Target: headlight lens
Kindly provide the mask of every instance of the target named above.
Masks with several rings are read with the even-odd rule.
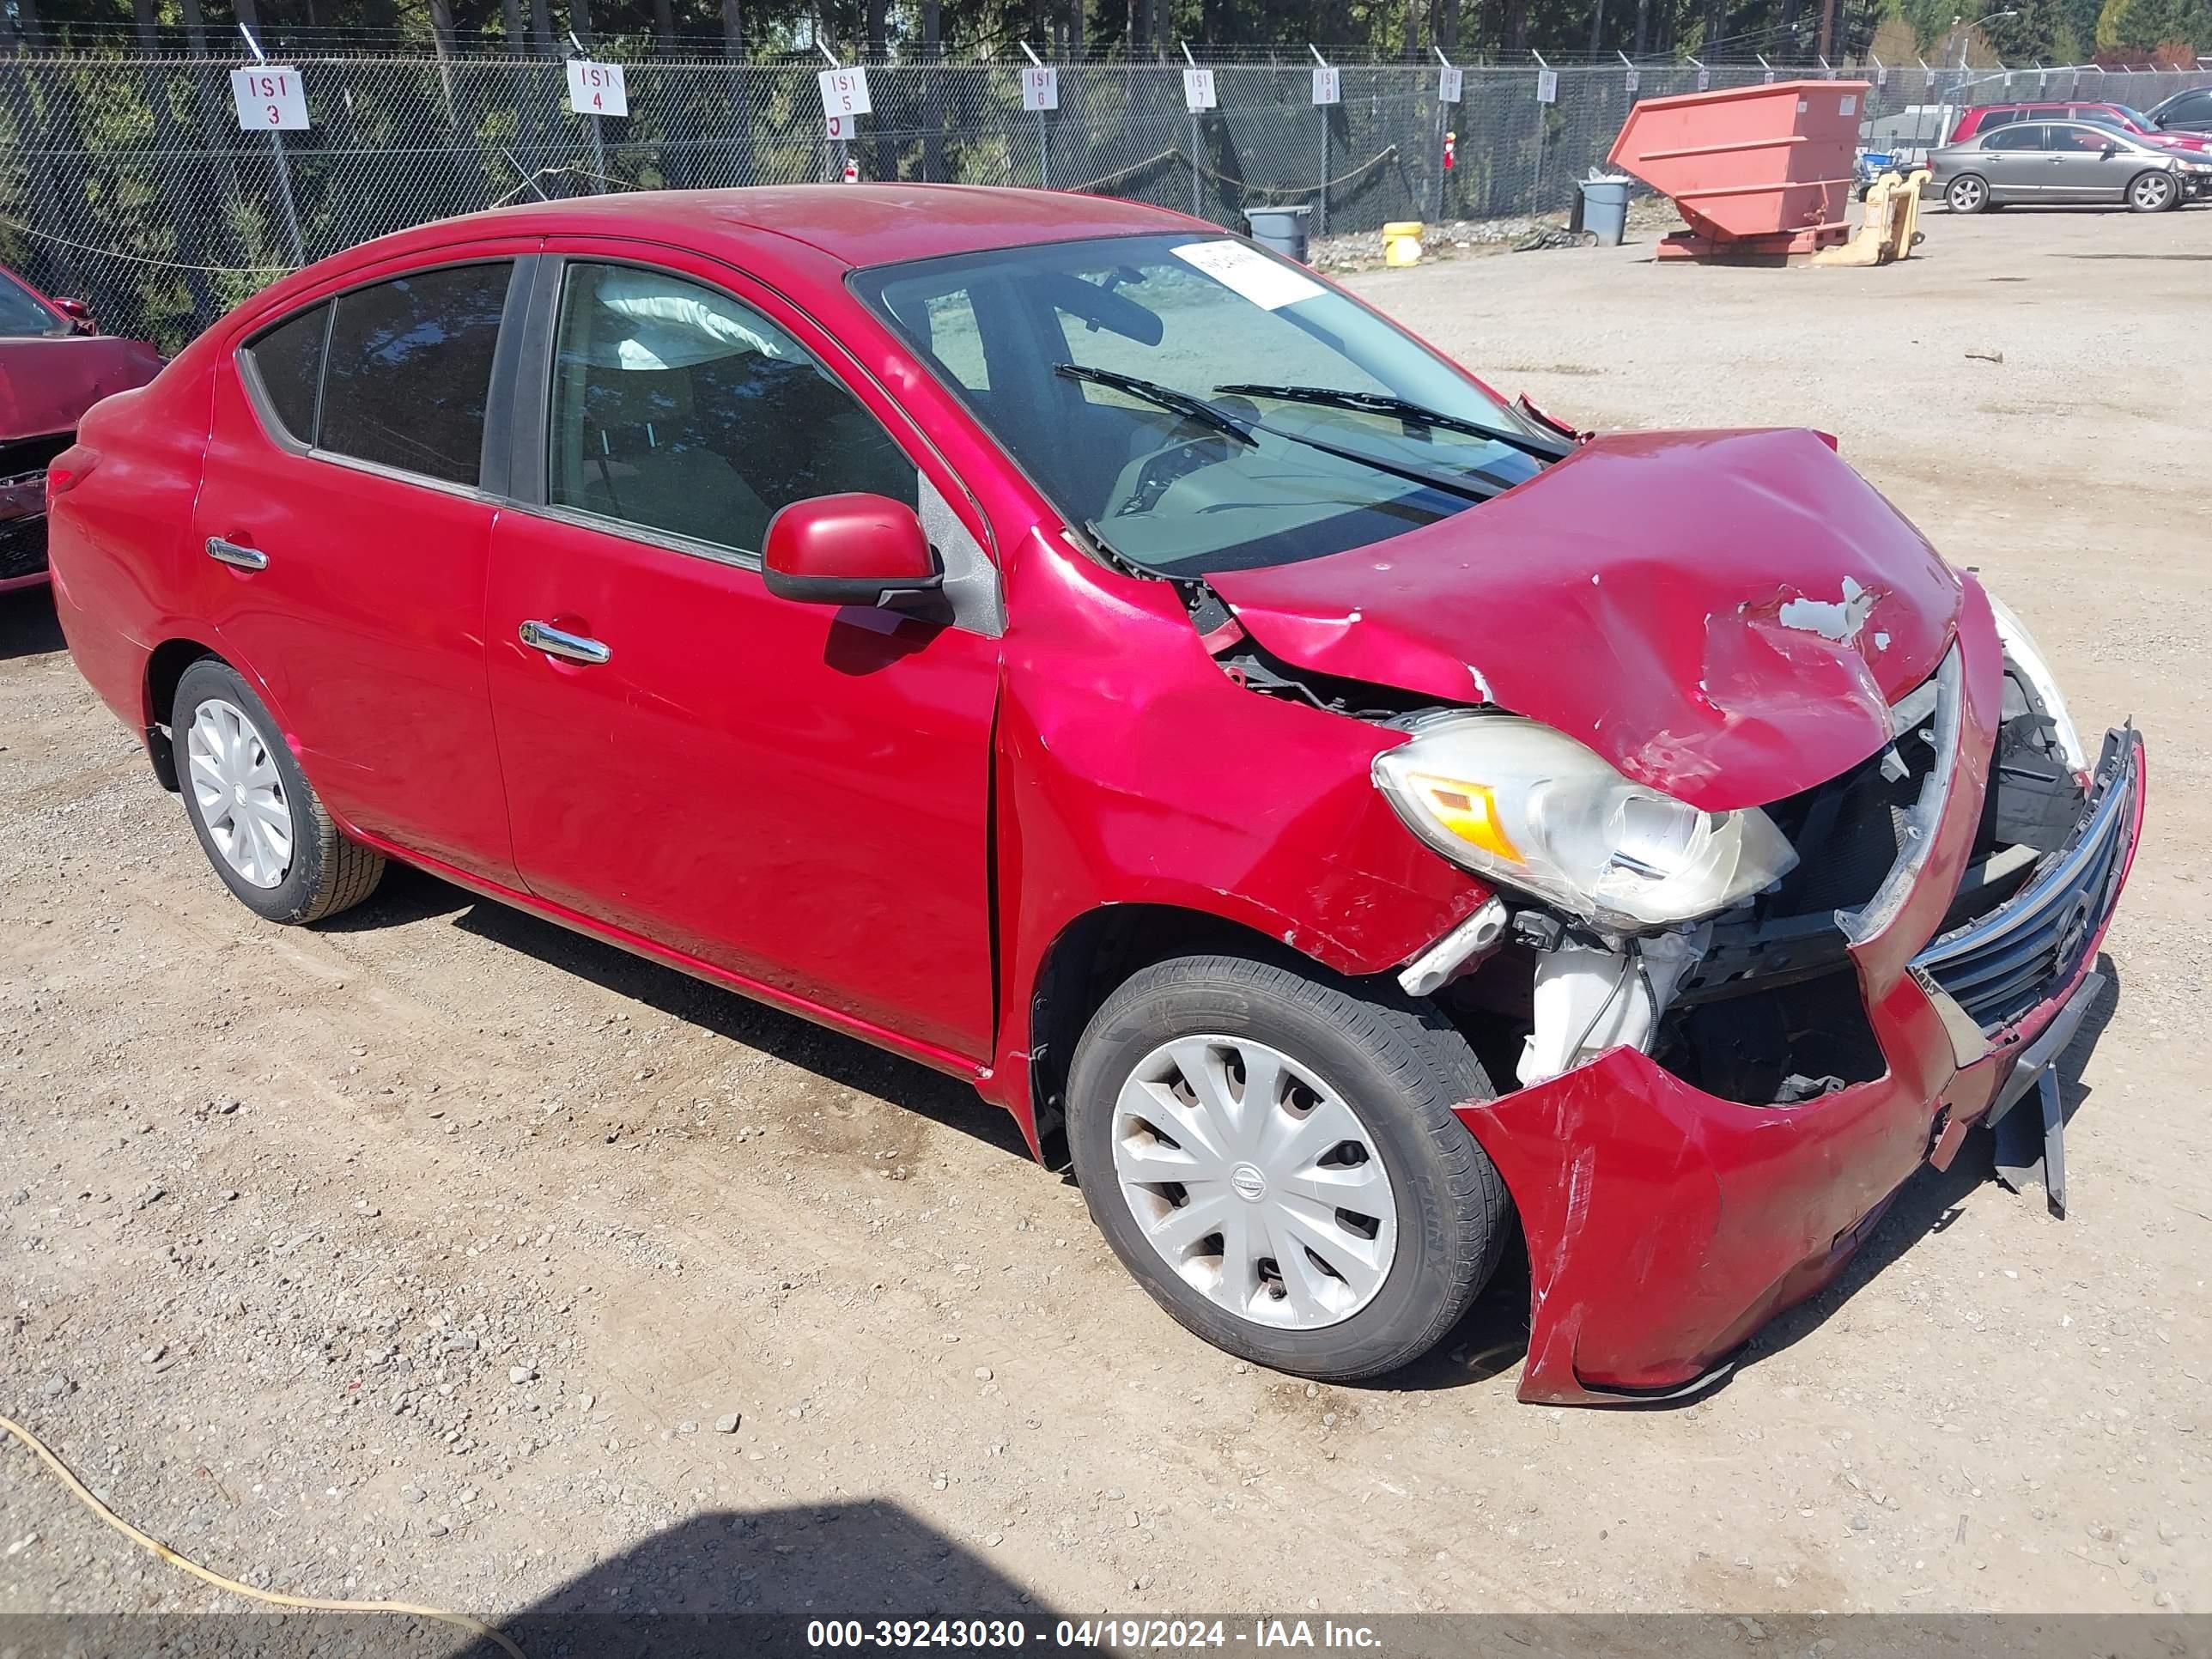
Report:
[[[1412,830],[1437,851],[1476,872],[1604,926],[1628,929],[1676,924],[1713,915],[1766,886],[1795,866],[1796,854],[1766,815],[1757,808],[1710,814],[1631,781],[1592,751],[1558,731],[1516,716],[1450,714],[1417,726],[1412,740],[1376,757],[1374,779]]]
[[[2017,615],[1992,594],[1988,596],[2002,648],[2008,661],[2025,677],[2054,725],[2057,744],[2066,763],[2076,775],[2088,772],[2089,760],[2048,661]]]

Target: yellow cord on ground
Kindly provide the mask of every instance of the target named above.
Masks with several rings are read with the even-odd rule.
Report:
[[[1,1415],[0,1428],[20,1440],[58,1476],[73,1494],[106,1522],[165,1561],[217,1588],[276,1606],[317,1611],[383,1613],[413,1616],[445,1623],[494,1643],[513,1659],[526,1659],[521,1650],[500,1630],[469,1615],[428,1607],[388,1601],[363,1601],[299,1596],[258,1589],[225,1577],[189,1559],[114,1514],[32,1431]]]

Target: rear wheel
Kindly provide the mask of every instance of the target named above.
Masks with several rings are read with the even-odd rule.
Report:
[[[1981,177],[1969,173],[1954,178],[1946,188],[1946,202],[1953,211],[1968,214],[1984,212],[1990,205],[1990,193],[1986,183]]]
[[[2139,212],[2159,212],[2171,210],[2179,204],[2180,192],[2172,174],[2162,171],[2147,171],[2132,180],[2128,189],[2127,199],[2131,210]]]
[[[1284,1371],[1334,1381],[1374,1376],[1418,1358],[1458,1320],[1491,1274],[1511,1227],[1511,1204],[1497,1171],[1450,1108],[1493,1091],[1467,1042],[1431,1009],[1249,958],[1212,956],[1177,958],[1142,969],[1113,994],[1091,1021],[1074,1054],[1068,1093],[1073,1161],[1092,1216],[1126,1267],[1173,1317],[1218,1347]]]
[[[266,920],[294,924],[314,921],[356,905],[374,891],[385,866],[382,856],[343,838],[301,773],[274,719],[241,676],[217,659],[205,658],[188,667],[179,680],[171,716],[174,766],[194,831],[216,872],[240,901]]]

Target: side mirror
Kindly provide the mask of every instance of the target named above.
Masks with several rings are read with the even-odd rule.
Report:
[[[2107,141],[2101,147],[2101,155],[2106,159],[2109,159],[2121,153],[2122,148],[2117,143]]]
[[[794,502],[779,510],[769,522],[763,547],[763,577],[769,593],[800,603],[889,607],[905,597],[939,590],[944,580],[915,513],[900,501],[869,493],[843,493]]]
[[[96,332],[96,321],[89,306],[84,300],[70,297],[58,297],[52,301],[54,307],[70,320],[82,333]]]

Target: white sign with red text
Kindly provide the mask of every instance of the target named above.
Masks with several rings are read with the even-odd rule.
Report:
[[[1456,105],[1462,101],[1463,88],[1463,70],[1454,66],[1443,66],[1439,72],[1438,98],[1440,102]]]
[[[1316,66],[1311,71],[1311,101],[1316,106],[1334,106],[1340,103],[1340,72],[1336,67]]]
[[[1022,94],[1024,110],[1030,112],[1056,111],[1059,106],[1056,66],[1027,66],[1022,70]]]
[[[628,113],[624,72],[621,65],[571,58],[566,64],[570,109],[576,113],[603,117],[626,117]]]
[[[1217,105],[1213,71],[1209,69],[1186,68],[1183,72],[1187,110],[1194,113],[1215,108]]]
[[[823,70],[817,76],[825,118],[848,117],[872,113],[866,70],[857,66]]]
[[[232,70],[230,78],[239,125],[242,130],[300,131],[310,128],[301,76],[295,67],[258,64],[253,68]]]

